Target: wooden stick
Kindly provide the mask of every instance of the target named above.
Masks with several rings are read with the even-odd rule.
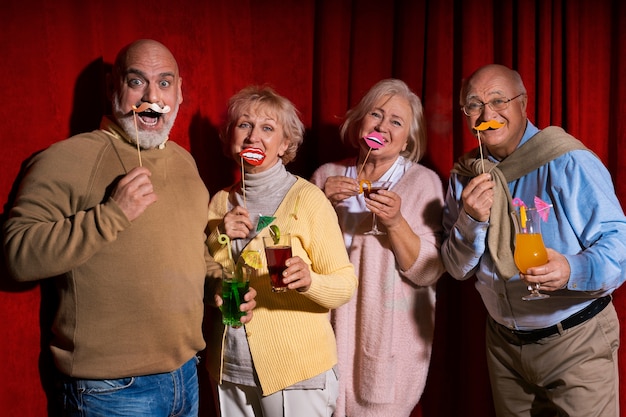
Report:
[[[244,204],[244,208],[247,208],[246,201],[245,181],[245,177],[244,164],[243,156],[240,155],[241,172],[242,190],[243,200]]]
[[[139,163],[140,168],[142,165],[142,160],[140,150],[139,140],[138,133],[137,117],[137,113],[135,109],[133,109],[133,115],[134,123],[136,134],[136,144]]]
[[[477,136],[479,144],[479,149],[481,161],[481,166],[483,175],[485,173],[484,160],[482,145],[481,139],[480,136],[480,131],[477,131]]]
[[[367,153],[362,165],[360,169],[357,174],[357,179],[358,179],[360,175],[364,168],[364,166],[372,150],[372,148],[369,148],[368,153]]]

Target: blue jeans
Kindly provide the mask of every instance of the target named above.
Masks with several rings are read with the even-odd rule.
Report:
[[[68,379],[61,383],[61,393],[63,417],[198,417],[199,392],[197,370],[198,359],[194,357],[174,372],[109,380],[102,380]]]

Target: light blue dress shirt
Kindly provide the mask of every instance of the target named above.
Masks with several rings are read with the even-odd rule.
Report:
[[[564,255],[570,264],[571,274],[567,289],[550,292],[550,298],[523,302],[522,296],[528,294],[527,286],[517,275],[506,281],[498,276],[486,245],[488,222],[479,222],[470,217],[462,208],[461,192],[470,179],[453,173],[449,181],[443,222],[445,237],[442,247],[442,255],[447,271],[456,279],[463,280],[475,275],[477,279],[475,284],[490,315],[497,322],[513,329],[528,330],[551,326],[584,308],[594,299],[611,293],[624,282],[626,271],[626,218],[615,193],[610,174],[596,155],[587,150],[576,150],[565,154],[517,180],[508,183],[512,199],[519,198],[529,207],[534,206],[535,195],[552,206],[546,222],[541,225],[545,245]],[[520,146],[540,131],[529,121]]]

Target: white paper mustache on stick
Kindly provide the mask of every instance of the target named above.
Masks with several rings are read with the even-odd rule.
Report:
[[[163,114],[170,112],[171,109],[170,106],[166,105],[162,108],[156,103],[152,103],[144,102],[138,107],[134,105],[132,107],[133,111],[137,113],[143,112],[148,109],[149,109],[155,112]]]
[[[156,103],[143,102],[138,108],[136,105],[132,105],[134,123],[135,127],[136,137],[136,142],[138,158],[139,162],[139,166],[143,166],[142,163],[140,146],[139,141],[139,133],[137,125],[137,114],[145,111],[149,109],[157,113],[162,114],[168,113],[171,109],[167,104],[162,108]]]

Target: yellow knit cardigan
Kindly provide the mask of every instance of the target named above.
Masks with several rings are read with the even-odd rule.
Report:
[[[250,350],[263,394],[268,395],[329,370],[336,364],[337,358],[335,337],[329,321],[329,310],[347,303],[357,288],[357,279],[347,254],[334,210],[320,188],[299,177],[277,209],[274,222],[283,233],[291,233],[292,254],[300,257],[310,265],[312,284],[306,292],[290,291],[277,294],[272,292],[261,236],[269,236],[268,228],[263,229],[248,244],[245,250],[260,250],[264,266],[257,271],[250,284],[257,292],[256,303],[253,319],[245,328]],[[209,236],[207,242],[210,252],[220,264],[228,264],[228,249],[218,242],[219,233],[217,226],[222,220],[228,209],[228,190],[222,190],[212,198],[209,208]],[[207,363],[210,374],[219,381],[222,356],[222,336],[225,329],[216,320],[213,324],[214,332],[207,342],[209,359]]]

